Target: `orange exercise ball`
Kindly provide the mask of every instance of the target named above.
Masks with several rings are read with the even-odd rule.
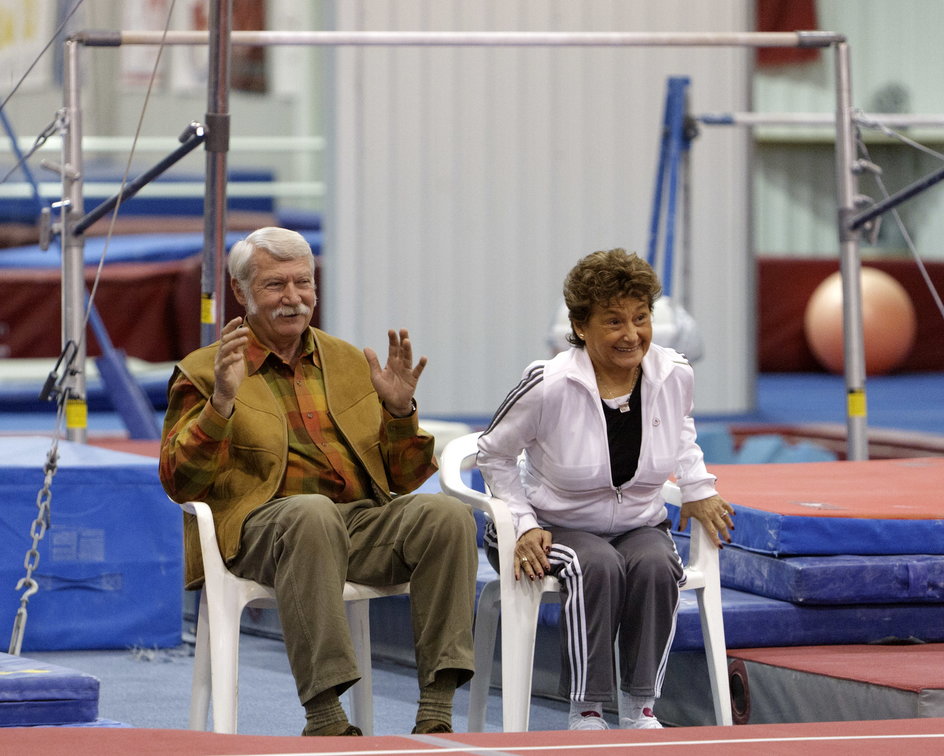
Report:
[[[861,298],[866,374],[881,375],[894,369],[906,359],[914,345],[917,325],[914,307],[905,289],[889,274],[871,267],[861,267]],[[828,370],[835,373],[842,373],[844,369],[844,357],[842,311],[843,300],[841,274],[837,271],[822,281],[810,297],[804,316],[804,330],[808,345],[819,362]]]

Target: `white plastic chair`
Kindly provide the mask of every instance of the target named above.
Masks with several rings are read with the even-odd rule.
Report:
[[[501,612],[502,686],[503,731],[528,731],[535,639],[540,603],[559,600],[559,581],[551,575],[540,581],[515,580],[513,563],[516,538],[511,515],[504,501],[471,488],[463,479],[462,470],[473,467],[479,433],[472,433],[453,440],[445,448],[441,457],[440,481],[443,491],[465,501],[491,518],[497,531],[500,578],[485,584],[478,602],[474,634],[475,673],[470,686],[469,732],[483,731],[499,616]],[[723,725],[733,724],[722,613],[718,550],[703,527],[693,520],[689,562],[685,569],[686,580],[681,589],[696,591],[707,658],[716,722]],[[662,489],[667,501],[681,505],[680,492],[676,484],[668,483]]]
[[[245,607],[276,607],[274,589],[232,574],[225,566],[220,553],[209,506],[203,502],[187,502],[179,505],[186,512],[195,515],[197,519],[205,577],[199,607],[189,723],[191,730],[206,730],[209,702],[213,701],[213,732],[234,734],[237,730],[238,696],[238,667],[240,620]],[[371,683],[371,648],[369,618],[369,599],[409,593],[409,583],[390,586],[371,586],[346,582],[343,593],[351,635],[361,678],[350,690],[350,720],[367,735],[373,733],[373,713]]]

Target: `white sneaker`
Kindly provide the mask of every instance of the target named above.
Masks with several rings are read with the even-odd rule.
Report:
[[[621,718],[620,723],[621,728],[626,729],[662,729],[662,725],[655,716],[651,708],[646,707],[642,709],[637,717],[625,717]]]
[[[569,730],[605,730],[609,729],[607,724],[600,713],[592,710],[577,714],[571,714],[569,717]]]

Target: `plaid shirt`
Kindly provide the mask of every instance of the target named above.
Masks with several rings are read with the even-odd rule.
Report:
[[[253,334],[246,352],[247,375],[261,374],[279,403],[287,420],[288,440],[287,466],[275,497],[317,492],[339,502],[373,498],[370,479],[338,432],[327,411],[325,389],[320,359],[311,329],[304,333],[301,354],[293,368],[259,342]],[[174,482],[172,495],[179,500],[201,498],[229,457],[229,419],[222,417],[182,373],[171,387],[164,426],[174,437],[173,452],[162,458],[161,479]],[[395,418],[384,411],[384,421],[379,429],[381,445],[389,449],[388,478],[411,490],[435,471],[436,465],[429,451],[430,437],[417,435],[416,417]]]

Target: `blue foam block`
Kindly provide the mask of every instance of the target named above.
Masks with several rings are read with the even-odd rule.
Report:
[[[180,644],[182,624],[182,517],[178,506],[166,498],[157,475],[157,459],[60,441],[58,470],[52,480],[49,525],[38,547],[39,558],[33,576],[40,588],[28,601],[28,618],[22,647],[24,651],[176,646]],[[5,546],[0,552],[0,626],[12,627],[22,592],[13,589],[24,574],[24,556],[32,544],[31,526],[37,516],[36,495],[43,483],[43,465],[51,440],[40,437],[0,437],[0,535]]]
[[[722,588],[722,598],[726,644],[730,648],[848,644],[864,644],[895,641],[918,641],[936,643],[944,641],[944,604],[872,604],[821,606],[799,605],[731,589]],[[681,596],[676,635],[672,650],[691,650],[703,648],[703,644],[695,591],[683,591]]]
[[[9,727],[23,726],[77,724],[90,725],[96,722],[98,713],[99,682],[97,678],[87,674],[23,657],[0,653],[0,726]]]
[[[944,555],[944,519],[879,519],[844,517],[797,516],[765,511],[734,503],[736,509],[735,530],[732,534],[733,542],[740,548],[776,556],[787,555],[797,556],[853,554],[862,555],[876,555],[921,554]],[[666,504],[673,529],[677,529],[679,518],[679,508],[671,504]]]
[[[801,557],[774,557],[728,545],[720,552],[719,559],[722,586],[798,604],[847,604],[882,603],[944,602],[944,555],[844,555]],[[673,533],[680,553],[687,560],[690,541],[688,534]]]

